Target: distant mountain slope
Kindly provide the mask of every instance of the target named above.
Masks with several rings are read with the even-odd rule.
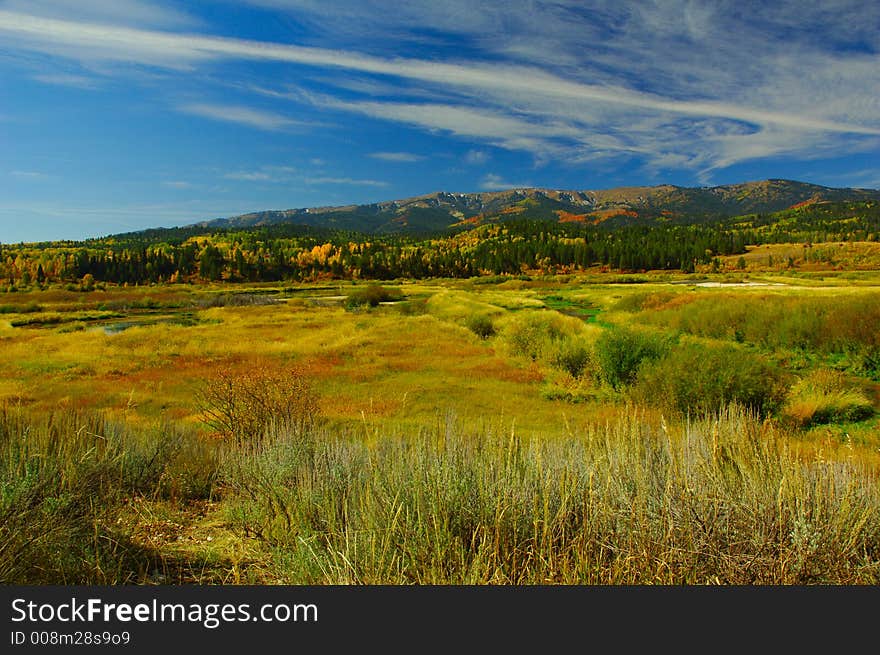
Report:
[[[492,192],[466,193],[438,192],[410,198],[372,204],[263,211],[197,223],[198,227],[241,228],[287,223],[372,233],[429,232],[469,228],[483,223],[514,218],[588,222],[616,227],[624,224],[665,222],[684,223],[703,222],[747,214],[775,212],[801,204],[831,201],[855,201],[880,200],[880,190],[827,187],[788,180],[771,179],[724,186],[691,188],[666,185],[647,187],[626,187],[604,190],[570,191],[533,188],[523,188]]]

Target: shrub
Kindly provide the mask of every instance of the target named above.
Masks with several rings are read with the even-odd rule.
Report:
[[[259,442],[271,426],[288,428],[299,434],[312,425],[318,413],[317,397],[309,381],[298,370],[280,371],[265,367],[257,367],[241,373],[235,373],[225,370],[218,373],[201,387],[196,394],[203,422],[220,436],[238,443]]]
[[[265,294],[245,293],[218,293],[199,299],[198,304],[202,307],[208,308],[229,306],[233,307],[263,305],[267,305],[277,303],[276,299]],[[158,304],[148,299],[148,301],[153,303]]]
[[[345,305],[348,309],[364,306],[376,307],[382,302],[398,301],[403,298],[403,294],[399,289],[387,288],[377,284],[371,284],[363,288],[356,290],[349,295]]]
[[[863,420],[873,415],[874,411],[872,403],[858,387],[848,382],[842,373],[833,370],[821,369],[811,373],[795,385],[783,410],[783,416],[793,423],[802,427],[835,422]]]
[[[859,350],[855,355],[856,363],[854,367],[855,372],[866,376],[874,380],[880,380],[880,346],[866,347]]]
[[[635,380],[640,366],[646,360],[651,361],[659,359],[668,351],[672,343],[671,337],[619,327],[605,332],[597,341],[595,347],[595,359],[598,377],[604,382],[616,389],[632,384]]]
[[[554,351],[551,355],[550,362],[554,367],[567,372],[574,378],[580,378],[588,367],[591,357],[590,349],[585,343],[576,338],[563,338],[557,342]]]
[[[485,339],[497,333],[492,319],[487,315],[482,314],[480,315],[473,315],[467,319],[466,324],[467,328],[482,339]]]
[[[719,411],[729,403],[737,403],[760,415],[767,415],[777,410],[785,398],[786,388],[782,372],[762,357],[731,345],[709,345],[690,343],[676,347],[663,358],[645,362],[639,370],[632,394],[638,400],[663,407],[668,410],[697,415],[707,415]]]
[[[531,313],[520,316],[507,326],[505,337],[514,356],[523,356],[528,357],[534,361],[549,353],[555,341],[562,339],[566,332],[562,317],[554,312],[545,313]]]

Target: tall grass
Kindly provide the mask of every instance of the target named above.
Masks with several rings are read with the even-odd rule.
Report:
[[[227,502],[229,522],[243,538],[253,539],[272,554],[272,579],[296,584],[448,584],[541,584],[545,583],[634,584],[731,584],[880,583],[880,491],[876,474],[853,462],[804,461],[790,448],[788,436],[734,406],[722,415],[694,423],[654,427],[634,409],[612,424],[552,440],[529,440],[509,431],[474,434],[447,420],[417,435],[312,433],[292,439],[279,438],[264,448],[229,452],[224,463],[224,480],[237,502]]]
[[[0,408],[0,582],[19,584],[112,584],[142,581],[153,570],[166,568],[162,553],[151,552],[134,542],[126,532],[121,512],[127,501],[136,496],[160,497],[184,502],[211,496],[217,469],[216,453],[206,443],[169,428],[138,434],[95,415],[82,415],[69,411],[36,418],[16,409]]]
[[[775,349],[784,348],[798,348],[824,353],[860,352],[870,354],[880,352],[880,297],[876,294],[860,294],[856,296],[806,297],[790,295],[756,294],[724,294],[714,293],[671,308],[646,311],[638,316],[642,321],[671,328],[699,336],[736,340]]]
[[[0,412],[0,581],[5,583],[112,584],[151,581],[151,572],[161,571],[170,582],[239,580],[304,584],[487,584],[705,584],[880,584],[880,487],[877,473],[856,459],[805,457],[792,448],[790,435],[734,406],[721,415],[698,421],[656,425],[633,407],[613,422],[549,439],[529,439],[512,430],[468,429],[449,417],[418,433],[383,434],[367,421],[358,432],[318,427],[295,433],[270,425],[263,440],[207,443],[192,435],[156,430],[139,433],[90,417],[67,413],[36,422],[14,409]],[[187,505],[208,497],[216,498],[239,549],[256,554],[245,561],[214,561],[212,575],[196,572],[195,561],[139,540],[131,516],[135,498],[170,499],[184,515]]]

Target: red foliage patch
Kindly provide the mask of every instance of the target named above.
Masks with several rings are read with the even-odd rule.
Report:
[[[590,216],[586,214],[575,214],[562,210],[558,210],[555,212],[559,218],[559,223],[572,222],[585,222]]]

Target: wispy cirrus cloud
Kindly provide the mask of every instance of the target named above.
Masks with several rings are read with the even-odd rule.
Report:
[[[203,103],[189,103],[177,107],[178,111],[214,120],[235,123],[263,130],[276,131],[296,124],[299,122],[277,113],[255,109],[245,106],[234,106]]]
[[[386,187],[390,184],[385,181],[369,179],[362,179],[347,177],[339,177],[323,176],[321,177],[307,177],[303,180],[306,185],[345,185],[375,187]]]
[[[498,146],[516,150],[526,150],[538,155],[559,151],[559,145],[554,139],[577,138],[579,133],[576,127],[562,123],[543,123],[497,111],[456,105],[427,103],[423,104],[366,101],[362,102],[347,102],[324,96],[310,95],[310,101],[317,107],[357,113],[367,116],[399,122],[432,130],[440,130],[462,137],[484,139]]]
[[[490,191],[511,189],[514,188],[528,188],[534,186],[530,183],[513,183],[506,180],[501,176],[493,173],[488,173],[481,181],[479,186],[481,190]]]
[[[611,85],[591,84],[564,78],[535,68],[507,65],[445,63],[402,58],[390,59],[349,52],[227,38],[134,29],[120,26],[110,29],[102,25],[70,22],[0,11],[0,31],[39,40],[51,40],[103,50],[103,56],[134,60],[144,56],[144,63],[161,64],[171,52],[187,61],[218,57],[269,60],[309,66],[339,68],[416,80],[451,87],[528,95],[552,99],[559,98],[626,106],[666,113],[733,119],[757,124],[772,123],[796,128],[862,134],[880,135],[880,126],[872,126],[783,111],[743,106],[730,102],[707,100],[680,100]],[[162,54],[160,58],[151,62],[149,53]]]
[[[291,166],[266,165],[253,170],[243,170],[231,171],[223,174],[223,179],[244,182],[283,183],[294,181],[302,177],[298,168]]]
[[[174,8],[167,2],[158,2],[146,0],[77,0],[73,3],[68,0],[4,0],[1,7],[6,11],[36,16],[74,21],[94,21],[117,25],[148,26],[155,28],[190,28],[198,26],[202,23],[190,14]]]
[[[8,173],[9,175],[15,178],[26,180],[39,180],[46,179],[50,176],[39,171],[23,170],[13,170]]]
[[[268,62],[326,72],[339,92],[263,89],[278,101],[442,132],[470,142],[531,153],[539,164],[551,160],[573,163],[619,158],[641,161],[647,169],[684,168],[704,175],[740,162],[786,155],[805,159],[843,152],[870,152],[880,146],[880,5],[837,0],[814,6],[788,0],[742,8],[734,2],[703,4],[682,0],[634,5],[603,0],[590,2],[523,0],[479,4],[456,0],[440,4],[418,0],[403,5],[375,0],[324,3],[311,0],[251,0],[251,4],[292,12],[309,30],[312,45],[291,45],[183,32],[186,16],[166,16],[167,26],[136,27],[109,12],[72,14],[56,11],[30,12],[22,2],[6,3],[0,11],[0,32],[8,46],[71,58],[81,62],[113,61],[185,71],[229,60]],[[282,111],[193,103],[178,107],[183,112],[265,130],[281,130],[296,123]],[[425,39],[442,52],[444,33],[455,37],[455,46],[443,60],[408,57],[406,50],[387,55],[388,44],[410,44]],[[148,14],[152,5],[126,0]],[[417,91],[426,100],[412,101]]]
[[[471,149],[464,155],[464,162],[471,166],[484,165],[490,158],[489,154],[482,150],[477,150]]]
[[[388,162],[403,163],[410,163],[420,161],[425,159],[425,156],[407,152],[376,152],[367,154],[371,158]]]
[[[94,90],[100,87],[98,80],[93,77],[82,75],[63,73],[46,73],[42,74],[35,74],[32,79],[45,84],[77,88],[87,90]]]
[[[247,184],[251,183],[263,185],[272,184],[285,184],[297,187],[304,187],[334,185],[374,187],[379,188],[390,186],[388,182],[380,180],[347,176],[336,176],[309,174],[295,166],[270,166],[266,165],[250,170],[242,170],[226,172],[222,175],[223,179]],[[318,167],[321,163],[310,162],[311,166]]]
[[[274,181],[274,179],[269,173],[262,171],[238,171],[227,173],[223,176],[225,179],[232,180],[250,182],[263,182]]]

